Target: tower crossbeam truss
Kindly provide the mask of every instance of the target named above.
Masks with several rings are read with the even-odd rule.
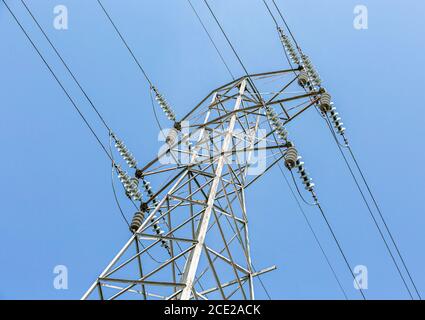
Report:
[[[273,270],[274,266],[259,270],[255,269],[251,258],[246,201],[246,189],[283,158],[289,143],[277,138],[266,114],[266,107],[272,107],[285,127],[320,100],[320,92],[312,91],[307,93],[301,90],[297,82],[300,69],[291,69],[244,76],[214,90],[208,95],[179,122],[178,139],[163,146],[156,157],[135,173],[139,180],[148,176],[153,185],[158,185],[153,194],[140,201],[143,222],[84,295],[84,299],[254,299],[254,278]],[[159,225],[162,232],[155,232],[154,225]],[[267,220],[266,212],[255,212],[261,215]]]

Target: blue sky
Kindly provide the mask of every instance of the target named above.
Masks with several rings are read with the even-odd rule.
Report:
[[[67,99],[4,6],[0,2],[0,141],[3,151],[0,160],[0,266],[0,299],[78,299],[129,237],[115,204],[111,188],[109,162]],[[415,0],[362,1],[340,0],[307,1],[279,0],[279,4],[303,49],[311,56],[342,115],[349,138],[419,290],[425,296],[424,211],[423,191],[425,184],[423,141],[425,113],[420,96],[424,86],[425,48],[423,40],[425,3]],[[158,131],[151,109],[147,84],[107,20],[96,1],[68,0],[27,0],[28,4],[110,126],[122,137],[141,163],[147,162],[155,155],[160,144],[157,140]],[[123,1],[103,0],[104,4],[154,82],[172,103],[178,115],[182,116],[212,89],[230,80],[226,71],[193,13],[185,0]],[[276,264],[279,269],[262,277],[273,299],[339,299],[343,297],[279,172],[276,168],[248,192],[248,206],[253,260],[258,269]],[[366,265],[369,271],[369,288],[364,292],[367,298],[405,299],[409,298],[373,223],[324,124],[313,110],[297,126],[291,129],[317,187],[318,194],[345,252],[353,265]],[[211,5],[250,72],[277,70],[287,66],[272,22],[260,0],[212,0]],[[108,141],[107,133],[19,1],[9,0],[9,4],[104,142]],[[315,208],[305,207],[306,212],[325,247],[350,298],[360,297],[324,224]],[[233,71],[239,77],[243,72],[202,2],[193,1]],[[53,28],[53,8],[59,4],[67,5],[69,12],[69,29],[61,32]],[[360,31],[353,28],[353,8],[359,4],[367,5],[369,12],[369,29]],[[53,286],[55,265],[67,265],[69,274],[69,290],[56,290]],[[257,298],[265,298],[265,294],[257,283]],[[129,218],[133,213],[130,206],[124,205]]]

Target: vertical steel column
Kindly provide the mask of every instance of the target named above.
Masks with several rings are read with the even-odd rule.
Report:
[[[185,284],[180,297],[181,300],[190,300],[192,293],[193,285],[202,251],[204,248],[204,243],[216,196],[216,194],[226,160],[226,154],[230,149],[233,136],[233,132],[237,116],[237,112],[235,112],[230,118],[224,141],[221,149],[222,153],[218,160],[214,179],[209,194],[206,208],[199,226],[197,237],[197,243],[195,247],[192,251],[186,263],[181,282]],[[239,109],[242,101],[242,95],[244,94],[246,86],[246,79],[244,79],[240,85],[238,98],[237,99],[233,110],[236,111]]]

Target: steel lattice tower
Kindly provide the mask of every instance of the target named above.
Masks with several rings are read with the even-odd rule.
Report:
[[[244,76],[214,90],[208,95],[166,134],[167,142],[156,158],[143,167],[135,171],[135,178],[146,186],[148,178],[163,182],[159,188],[140,201],[140,211],[135,219],[137,227],[128,241],[91,286],[83,298],[115,299],[120,298],[209,299],[255,299],[253,278],[275,269],[275,266],[256,271],[251,260],[245,189],[249,187],[260,177],[279,161],[285,160],[286,151],[294,144],[287,139],[285,126],[320,100],[320,91],[301,92],[297,82],[301,68]]]
[[[345,134],[345,127],[329,93],[322,86],[322,81],[310,58],[302,51],[276,3],[272,2],[286,28],[281,28],[267,1],[262,0],[274,23],[291,69],[250,75],[209,4],[203,0],[230,47],[247,75],[213,90],[179,122],[171,107],[152,82],[101,2],[97,1],[140,70],[168,119],[174,123],[174,127],[162,133],[165,143],[155,159],[141,167],[122,141],[116,136],[85,91],[27,5],[22,3],[105,127],[123,159],[117,162],[114,157],[112,147],[108,150],[7,3],[3,3],[107,156],[122,183],[126,195],[137,209],[129,226],[132,236],[85,293],[83,298],[116,299],[120,298],[185,300],[192,299],[254,299],[254,279],[276,268],[274,266],[256,271],[251,258],[245,191],[274,166],[283,163],[294,178],[292,170],[296,170],[305,188],[312,196],[314,203],[307,203],[296,185],[299,195],[305,203],[316,206],[329,230],[362,297],[366,298],[327,217],[318,200],[313,183],[307,172],[292,135],[288,135],[287,126],[312,106],[320,114],[328,127],[399,274],[412,300],[414,291],[421,300],[421,296]],[[381,228],[345,154],[351,158],[385,228]],[[346,300],[347,295],[306,216],[304,216]],[[188,1],[232,78],[232,73],[193,5]],[[134,172],[132,177],[123,169],[120,162],[125,162]],[[267,207],[264,212],[255,212],[267,223]],[[123,216],[127,220],[119,204],[113,183],[115,198]],[[155,193],[148,180],[157,185]],[[388,243],[392,243],[395,249],[394,254]]]

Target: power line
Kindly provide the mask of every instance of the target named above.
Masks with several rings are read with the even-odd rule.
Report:
[[[79,82],[72,71],[70,69],[68,65],[64,60],[59,52],[37,20],[27,5],[24,0],[21,0],[21,2],[36,24],[46,39],[69,73],[88,101],[92,108],[96,113],[100,119],[103,124],[110,133],[111,131],[110,127],[107,124],[103,117],[100,113]]]
[[[249,76],[249,73],[247,69],[241,59],[232,43],[224,30],[221,24],[218,20],[212,9],[209,5],[207,1],[208,0],[204,0],[204,2],[208,8],[216,23],[220,29],[226,40],[240,64],[245,72],[246,75]],[[265,106],[264,102],[261,98],[261,94],[258,92],[260,92],[256,87],[254,81],[250,81],[252,87],[255,94],[258,98],[260,102],[261,103]]]
[[[276,26],[277,27],[279,27],[279,25],[271,10],[269,6],[265,0],[262,0],[268,11]]]
[[[385,219],[375,198],[363,173],[363,172],[358,163],[358,162],[355,157],[351,147],[347,144],[347,149],[348,149],[361,176],[363,181],[365,184],[370,195],[379,214],[387,231],[394,246],[407,273],[409,278],[412,283],[415,290],[420,300],[422,300],[421,296],[412,277],[408,268],[403,258],[394,238],[387,224]]]
[[[100,6],[115,30],[134,60],[140,70],[151,87],[153,85],[151,81],[146,72],[128,44],[121,33],[104,6],[103,5],[100,0],[96,0]]]
[[[348,297],[330,261],[320,241],[309,220],[298,199],[285,174],[279,163],[278,162],[278,167],[287,185],[290,190],[293,197],[296,202],[298,207],[304,218],[308,226],[314,237],[316,242],[320,249],[328,265],[332,272],[334,277],[346,300],[348,300]],[[291,173],[292,175],[292,170]],[[300,196],[301,198],[301,193]]]
[[[278,31],[279,31],[279,25],[269,6],[265,0],[262,0],[267,9],[268,12],[274,22],[275,25]],[[293,69],[294,69],[293,65],[285,47],[283,43],[280,41],[281,44],[287,61],[292,70]],[[297,76],[295,71],[293,71],[296,76]]]
[[[291,30],[291,29],[286,21],[286,20],[281,12],[281,11],[275,1],[276,0],[272,0],[272,1],[280,16],[291,37],[295,44],[297,48],[301,53],[302,51],[300,46],[299,46],[297,41]]]
[[[347,258],[344,253],[342,248],[334,232],[332,227],[325,214],[320,204],[318,203],[317,202],[317,207],[318,207],[324,220],[328,227],[337,245],[339,250],[342,255],[347,266],[348,267],[353,278],[356,282],[358,284],[357,279],[356,278],[352,270]],[[359,289],[360,292],[364,300],[366,300],[366,298],[361,287],[358,285]]]
[[[189,4],[196,16],[202,27],[206,33],[208,37],[215,49],[224,65],[233,80],[235,80],[235,78],[229,67],[220,51],[205,25],[194,7],[190,0],[187,0]]]
[[[162,95],[160,95],[154,86],[153,83],[148,76],[147,73],[143,67],[139,60],[135,55],[133,51],[130,47],[127,42],[110,15],[100,0],[97,0],[97,1],[99,5],[118,35],[132,57],[139,69],[147,81],[150,87],[150,90],[154,90],[157,97],[161,97],[163,99]],[[154,115],[158,123],[159,123],[156,112],[153,108],[154,114]],[[167,103],[167,108],[169,108],[168,104]],[[160,124],[159,127],[161,127]],[[162,105],[161,108],[163,107]]]
[[[83,119],[102,147],[111,161],[112,166],[111,177],[111,182],[114,198],[122,218],[129,228],[130,225],[117,198],[116,189],[113,180],[113,170],[115,167],[115,162],[113,156],[111,145],[109,145],[110,154],[106,151],[106,147],[102,143],[84,117],[68,93],[58,79],[36,46],[17,19],[16,17],[7,5],[4,0],[2,0],[12,15],[35,49],[51,72],[54,77],[78,112]],[[99,116],[107,129],[109,130],[110,139],[111,141],[111,131],[106,123],[84,90],[81,86],[78,81],[62,58],[59,53],[41,27],[25,3],[21,0],[21,1],[36,23],[50,44],[77,84]],[[153,261],[158,262],[150,253],[147,254]],[[142,244],[143,248],[146,247]],[[133,205],[135,205],[133,201]]]
[[[204,0],[204,2],[208,8],[215,21],[219,27],[226,40],[231,48],[236,57],[247,75],[249,75],[249,74],[241,59],[238,54],[223,28],[217,18],[213,11],[206,0]]]
[[[102,4],[100,0],[97,0],[98,3],[107,17],[110,22],[120,38],[127,49],[136,63],[142,73],[149,84],[151,89],[154,88],[152,81],[151,81],[146,72],[132,50],[114,22],[104,6]],[[151,90],[150,90],[150,94],[152,106],[155,118],[159,127],[162,133],[162,129],[153,104],[153,99]],[[157,260],[155,259],[148,253],[151,258],[155,261],[157,262]],[[178,266],[176,267],[180,270],[178,271],[181,272],[181,271]],[[202,284],[200,281],[200,285],[202,288]],[[179,247],[181,250],[180,246],[179,244]]]
[[[374,223],[377,228],[379,233],[394,264],[411,298],[412,300],[413,298],[412,294],[398,265],[392,252],[383,234],[375,217],[365,196],[349,163],[341,147],[338,143],[337,146],[352,177],[358,189],[367,208]],[[328,126],[330,126],[329,122],[328,124],[327,122]]]
[[[343,257],[346,264],[349,269],[351,274],[356,282],[358,283],[352,270],[347,258],[344,253],[340,244],[334,232],[332,227],[329,222],[320,203],[317,202],[316,204],[330,231]],[[299,52],[302,53],[302,51],[289,26],[276,3],[274,0],[272,1],[280,16],[284,24],[296,46]],[[269,13],[273,19],[278,28],[278,24],[265,0],[262,0],[267,8]],[[361,295],[362,295],[363,299],[367,299],[366,298],[361,288],[359,286]],[[291,66],[291,63],[285,49],[284,51],[286,56]],[[297,188],[301,198],[308,204],[304,199],[301,194]],[[410,290],[409,293],[410,295]]]
[[[20,0],[25,7],[30,15],[53,49],[75,81],[82,92],[105,126],[109,132],[109,152],[110,150],[112,168],[111,175],[111,184],[114,197],[116,203],[122,218],[130,229],[130,224],[123,211],[118,199],[114,182],[113,178],[113,174],[115,166],[115,160],[113,159],[113,155],[111,143],[112,135],[111,136],[112,131],[111,130],[95,106],[70,69],[58,51],[49,38],[28,7],[23,0]],[[152,256],[148,253],[149,256],[155,261],[157,261]],[[136,209],[138,208],[133,201],[132,202]],[[156,118],[156,114],[155,110],[153,110]],[[140,244],[144,247],[142,243]]]
[[[329,119],[326,119],[327,124],[334,137],[335,140],[347,166],[357,186],[373,220],[382,238],[398,272],[405,286],[408,291],[411,298],[413,299],[411,292],[405,280],[389,246],[381,230],[379,225],[376,220],[367,201],[361,188],[354,174],[350,165],[347,160],[335,135],[329,123]],[[363,180],[379,214],[390,237],[393,244],[408,275],[410,280],[412,283],[416,292],[421,300],[420,294],[412,277],[393,237],[371,190],[357,161],[349,145],[346,140],[346,146],[350,153]],[[296,45],[299,52],[302,54],[302,51],[298,43],[281,11],[275,1],[276,0],[272,0],[272,1],[292,39]],[[275,22],[276,22],[272,13],[265,1],[263,0],[270,14]]]
[[[56,75],[53,70],[39,50],[31,38],[17,18],[13,12],[4,0],[1,0],[6,7],[24,34],[31,44],[50,72],[65,94],[77,112],[91,132],[103,150],[112,162],[112,157],[108,152],[105,146],[100,139],[85,117],[63,85]]]
[[[277,163],[280,171],[287,185],[290,190],[293,197],[297,203],[298,207],[310,229],[318,245],[321,250],[323,255],[333,274],[335,279],[337,282],[345,297],[348,301],[348,298],[335,271],[318,238],[314,230],[297,197],[281,167],[279,163]],[[304,199],[301,194],[299,190],[297,185],[294,179],[294,183],[297,189],[299,195],[302,200],[307,204],[308,204]],[[274,132],[272,135],[276,144],[278,141]],[[282,156],[284,155],[281,149],[279,149]],[[348,268],[352,274],[351,267]],[[294,178],[291,170],[292,179]],[[269,126],[271,130],[271,126],[269,122]]]
[[[310,206],[314,206],[317,204],[315,203],[310,203],[306,200],[305,199],[302,195],[302,194],[296,182],[295,177],[292,171],[290,171],[293,183],[296,188],[297,192],[299,196],[306,205]]]

